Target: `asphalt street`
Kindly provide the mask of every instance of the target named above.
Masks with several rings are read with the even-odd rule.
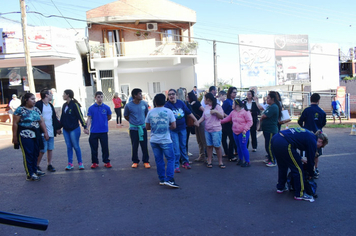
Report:
[[[26,181],[21,151],[13,149],[10,135],[0,136],[0,211],[9,212],[47,219],[50,223],[46,232],[0,224],[0,236],[21,235],[27,236],[38,235],[258,235],[355,235],[356,205],[356,179],[355,174],[356,136],[350,136],[350,128],[330,128],[323,131],[329,135],[329,145],[325,148],[319,164],[320,178],[316,180],[318,197],[314,203],[293,200],[293,192],[276,193],[277,167],[269,168],[262,163],[265,154],[262,135],[258,139],[259,144],[257,152],[251,154],[252,167],[242,168],[225,159],[226,169],[219,169],[216,157],[213,168],[209,169],[202,163],[193,163],[191,170],[181,169],[181,173],[174,176],[181,188],[175,189],[159,185],[153,153],[149,146],[151,169],[144,169],[141,162],[138,169],[131,169],[131,148],[127,129],[123,128],[109,131],[110,158],[113,168],[105,169],[100,161],[100,168],[91,171],[90,149],[87,135],[82,134],[80,141],[85,169],[80,171],[76,163],[74,170],[64,171],[67,162],[66,147],[62,135],[55,139],[55,146],[53,164],[57,170],[54,174],[49,172],[37,182]],[[194,154],[190,160],[197,158],[198,151],[195,136],[190,136],[189,151]],[[46,156],[41,165],[43,170],[46,165]]]

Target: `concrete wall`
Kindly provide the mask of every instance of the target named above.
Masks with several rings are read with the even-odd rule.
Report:
[[[148,86],[149,82],[160,82],[161,84],[161,91],[165,91],[171,88],[175,88],[176,89],[180,86],[181,82],[181,74],[179,70],[174,71],[155,72],[149,73],[140,73],[120,74],[118,75],[119,79],[119,84],[129,84],[130,86],[130,91],[134,88],[138,88],[142,89],[143,92],[149,92],[149,90]],[[155,95],[150,93],[151,97]]]
[[[197,85],[197,83],[195,75],[195,68],[196,67],[192,66],[181,70],[181,81],[182,87],[186,88],[188,90],[186,91],[190,91],[194,88],[193,87]]]
[[[356,96],[356,80],[352,80],[346,81],[342,80],[340,83],[340,86],[346,86],[346,93],[348,93],[352,96]],[[351,104],[351,112],[352,116],[355,116],[356,114],[356,104]]]
[[[87,96],[86,90],[84,84],[82,73],[82,62],[79,53],[75,60],[71,61],[67,63],[60,63],[58,62],[54,63],[55,77],[56,86],[58,95],[61,96],[66,89],[71,89],[74,93],[74,97],[80,102],[84,109],[85,109],[86,100]]]

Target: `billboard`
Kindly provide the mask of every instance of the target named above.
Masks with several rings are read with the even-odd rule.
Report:
[[[310,44],[310,55],[311,83],[311,91],[326,90],[335,89],[339,84],[339,67],[338,44],[332,43],[325,43],[321,44]]]
[[[241,83],[242,87],[259,86],[270,86],[275,85],[276,72],[275,67],[274,38],[274,36],[270,35],[263,35],[259,36],[253,35],[239,35],[239,41],[240,59]]]
[[[259,86],[269,86],[289,84],[310,83],[309,68],[309,44],[307,35],[239,35],[239,51],[241,67],[241,81],[242,87]]]
[[[69,30],[53,27],[28,27],[27,33],[28,39],[29,51],[32,53],[58,54],[59,53],[69,54],[73,55],[76,51],[75,40],[73,32]],[[22,32],[21,28],[6,29],[2,28],[2,35],[3,47],[2,49],[3,53],[24,53],[23,45]]]
[[[308,83],[310,82],[309,69],[309,50],[308,35],[275,35],[274,41],[275,49],[276,66],[277,76],[277,85],[293,84]]]

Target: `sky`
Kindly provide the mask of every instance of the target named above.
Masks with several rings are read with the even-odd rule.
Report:
[[[194,35],[199,44],[198,53],[198,63],[196,70],[199,89],[208,84],[212,84],[214,75],[213,64],[213,40],[217,40],[217,52],[218,78],[229,83],[233,83],[236,87],[239,83],[239,49],[237,43],[239,34],[308,34],[310,43],[337,43],[342,52],[347,53],[349,48],[356,46],[356,19],[352,12],[356,7],[356,1],[344,0],[335,1],[327,0],[301,0],[297,1],[287,0],[171,0],[174,2],[196,11],[197,17],[197,22],[194,26]],[[85,20],[86,11],[114,1],[111,0],[26,0],[27,11],[36,11],[46,15],[60,15]],[[85,22],[66,20],[59,18],[48,18],[35,14],[27,14],[28,24],[43,26],[53,26],[65,28],[82,28],[86,26]],[[13,0],[9,1],[1,0],[0,16],[21,21],[20,13],[3,14],[20,11],[19,1]]]

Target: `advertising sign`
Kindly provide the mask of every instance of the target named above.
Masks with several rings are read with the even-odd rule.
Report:
[[[18,70],[17,69],[13,69],[9,72],[8,76],[9,80],[9,85],[11,86],[15,86],[23,84],[21,82],[21,75],[20,75]]]
[[[56,53],[56,55],[59,53],[72,54],[76,52],[76,48],[75,44],[74,35],[70,30],[53,27],[28,27],[28,39],[29,49],[31,53],[37,52],[38,53],[46,53],[50,52],[50,54]],[[17,28],[19,29],[14,29],[3,31],[3,49],[4,53],[24,53],[23,45],[22,34],[21,28]]]
[[[305,83],[310,82],[309,71],[309,58],[308,39],[308,35],[275,35],[274,38],[275,54],[277,77],[277,85],[292,84]]]
[[[338,44],[334,43],[325,43],[321,44],[310,44],[310,59],[311,83],[311,91],[317,91],[334,89],[341,84],[338,82],[340,81],[339,76],[339,59]]]
[[[340,103],[342,107],[342,109],[345,109],[345,104],[346,90],[346,86],[339,86],[337,87],[336,96],[336,101],[337,99]]]
[[[273,41],[274,36],[270,35],[263,35],[259,36],[253,35],[239,35],[239,39],[240,47],[239,45],[241,68],[240,66],[241,74],[241,81],[242,87],[259,86],[271,86],[275,85],[275,81],[276,75],[275,65],[274,40]]]

